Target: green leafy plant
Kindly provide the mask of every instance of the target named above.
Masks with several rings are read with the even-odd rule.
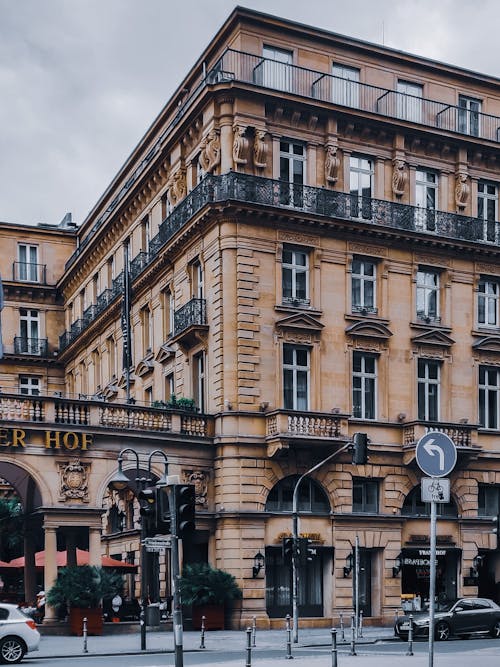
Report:
[[[242,593],[233,575],[222,570],[213,568],[208,563],[195,563],[184,567],[182,576],[180,582],[180,588],[182,599],[184,604],[200,605],[215,604],[222,605],[228,602],[242,597]]]
[[[123,580],[120,574],[95,566],[84,565],[61,568],[58,573],[58,577],[52,588],[48,591],[47,601],[50,606],[57,607],[66,604],[70,607],[89,608],[98,607],[101,599],[113,597],[122,590]]]
[[[24,515],[21,503],[18,497],[14,496],[7,498],[0,498],[0,551],[2,559],[10,559],[18,547],[22,545],[24,537]]]
[[[194,411],[196,408],[194,399],[190,398],[187,398],[181,397],[175,400],[175,406],[181,409],[186,410],[190,410]]]

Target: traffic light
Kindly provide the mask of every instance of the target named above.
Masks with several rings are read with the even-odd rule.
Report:
[[[184,539],[190,535],[195,531],[195,489],[194,485],[186,484],[176,484],[174,487],[174,504],[176,516],[176,533],[177,537]]]
[[[168,491],[166,487],[160,487],[158,490],[158,498],[156,524],[156,534],[163,535],[171,534],[171,512]]]
[[[307,563],[312,561],[317,554],[317,547],[312,545],[312,539],[308,538],[299,538],[297,550],[298,554],[298,559],[301,565],[306,565]]]
[[[368,459],[368,437],[366,433],[356,432],[353,437],[352,462],[353,464],[360,465],[366,464]]]
[[[155,487],[149,487],[140,491],[138,495],[141,519],[145,535],[150,536],[156,534],[157,515],[158,503],[158,489]]]
[[[293,555],[293,551],[294,541],[292,537],[286,537],[288,538],[283,538],[282,543],[282,553],[284,562],[291,561]]]

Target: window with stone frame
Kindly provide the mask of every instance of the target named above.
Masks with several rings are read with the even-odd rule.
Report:
[[[358,479],[353,479],[352,496],[352,513],[377,513],[379,510],[379,482],[376,480],[369,480],[357,478]]]
[[[309,347],[285,343],[283,346],[283,405],[284,409],[293,410],[301,410],[305,411],[309,410],[310,374],[310,358],[311,350]]]
[[[309,291],[309,257],[310,253],[308,249],[288,245],[284,245],[282,253],[282,300],[283,304],[290,304],[298,306],[306,306],[310,304]]]

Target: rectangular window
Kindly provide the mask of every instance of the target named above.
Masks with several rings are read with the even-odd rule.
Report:
[[[166,288],[162,293],[163,319],[163,340],[165,341],[172,337],[174,330],[174,319],[175,307],[173,294],[170,288]]]
[[[169,401],[175,394],[174,373],[170,373],[165,376],[165,401]]]
[[[433,360],[418,359],[418,418],[422,421],[439,421],[439,416],[440,373],[440,362]]]
[[[141,250],[147,253],[149,252],[150,232],[150,225],[149,216],[146,216],[141,223]]]
[[[416,199],[415,220],[416,230],[432,231],[436,231],[436,209],[438,193],[438,177],[436,173],[424,170],[417,170],[415,186],[416,190]]]
[[[20,351],[29,354],[41,355],[40,325],[39,312],[35,310],[20,308],[20,343],[21,347]]]
[[[458,131],[461,133],[473,136],[479,136],[480,132],[480,122],[481,102],[480,100],[463,95],[459,95],[458,124]]]
[[[192,298],[202,299],[204,292],[204,287],[203,268],[199,260],[197,260],[192,263],[191,268],[192,290]]]
[[[350,209],[351,217],[355,218],[372,219],[371,201],[373,189],[373,173],[374,175],[373,161],[369,158],[354,156],[350,156]]]
[[[439,303],[440,289],[439,272],[425,269],[419,269],[417,273],[417,292],[416,296],[417,306],[417,317],[420,319],[430,322],[430,321],[439,322],[440,320],[439,313],[440,315]]]
[[[153,347],[153,320],[149,306],[142,309],[141,315],[142,323],[143,347],[143,353],[147,354],[152,351]]]
[[[500,385],[500,370],[492,367],[480,366],[479,369],[479,423],[483,428],[494,429],[499,429]]]
[[[41,382],[40,378],[35,377],[31,376],[19,376],[19,388],[20,394],[25,395],[29,395],[36,396],[40,395],[41,391]]]
[[[153,402],[153,389],[150,385],[150,387],[146,387],[144,391],[144,395],[145,405],[148,406],[152,406]]]
[[[478,218],[483,221],[483,240],[491,242],[498,242],[500,235],[498,231],[498,188],[496,184],[483,181],[478,181],[478,196],[477,200]]]
[[[353,359],[352,396],[352,409],[353,417],[363,419],[376,419],[376,388],[377,381],[376,368],[376,356],[360,352],[353,352]]]
[[[418,123],[422,123],[422,105],[423,89],[422,85],[407,81],[399,80],[397,83],[397,117],[401,119]]]
[[[478,287],[477,316],[477,321],[479,326],[497,327],[499,323],[499,310],[500,284],[497,280],[481,278]]]
[[[38,260],[38,245],[18,244],[18,255],[17,274],[16,279],[22,281],[33,282],[40,283],[40,274]]]
[[[282,49],[272,46],[264,45],[263,50],[263,56],[264,60],[255,68],[255,79],[258,84],[275,89],[285,91],[292,91],[292,71],[293,53],[288,50]]]
[[[303,144],[282,140],[280,144],[280,183],[280,204],[287,206],[299,207],[303,207],[303,186],[305,182],[305,160],[306,162],[305,148]]]
[[[282,293],[283,303],[295,303],[305,305],[309,305],[309,252],[288,246],[284,246],[282,256]]]
[[[284,398],[284,408],[291,410],[309,410],[309,404],[310,362],[310,351],[307,347],[284,344],[283,349],[283,376]]]
[[[205,354],[201,352],[193,356],[193,398],[198,409],[202,414],[205,410]]]
[[[352,512],[377,513],[379,508],[378,495],[378,490],[379,486],[378,482],[372,480],[368,481],[363,479],[353,479],[352,504]]]
[[[487,516],[491,517],[500,515],[500,486],[482,485],[480,484],[478,488],[478,516]]]
[[[109,382],[114,377],[116,377],[116,343],[113,337],[109,337],[106,341],[106,349],[108,357],[108,366]]]
[[[355,108],[359,108],[359,94],[360,88],[359,84],[360,76],[360,69],[340,64],[333,64],[332,71],[333,76],[332,95],[332,101],[337,104]]]
[[[375,262],[359,258],[354,258],[352,262],[351,284],[352,294],[352,312],[364,312],[377,313],[376,302],[376,284],[377,266]]]

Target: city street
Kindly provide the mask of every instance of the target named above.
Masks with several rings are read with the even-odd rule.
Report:
[[[350,646],[345,644],[340,645],[338,649],[338,667],[352,667],[363,664],[373,667],[386,667],[388,662],[397,659],[397,664],[410,667],[422,667],[428,665],[428,645],[426,641],[413,642],[414,656],[406,656],[408,643],[397,641],[382,641],[356,645],[357,656],[349,656]],[[90,654],[84,655],[69,655],[63,659],[65,641],[73,641],[63,637],[57,639],[60,658],[78,667],[148,667],[173,666],[175,661],[171,648],[171,636],[165,635],[167,652],[121,653],[120,638],[116,638],[116,653],[103,655]],[[481,661],[481,667],[497,667],[500,654],[500,641],[479,637],[468,640],[454,640],[435,644],[434,666],[439,667],[462,667],[473,661]],[[222,665],[226,667],[243,667],[246,661],[244,633],[233,633],[229,641],[212,642],[211,646],[205,650],[187,649],[184,654],[184,662],[185,666]],[[324,645],[308,646],[301,644],[292,649],[294,667],[330,667],[332,663],[331,647]],[[252,667],[276,667],[281,664],[288,664],[284,645],[274,648],[266,641],[260,649],[258,645],[252,652]],[[55,660],[54,656],[38,657],[35,653],[25,659],[24,663],[39,666],[54,665]]]

